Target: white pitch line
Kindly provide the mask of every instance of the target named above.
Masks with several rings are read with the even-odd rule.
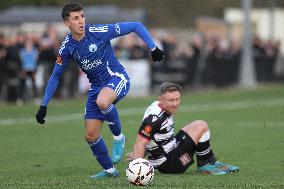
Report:
[[[272,99],[254,100],[244,100],[232,102],[223,102],[204,104],[181,105],[179,112],[196,112],[213,111],[217,111],[232,110],[239,109],[256,108],[276,106],[284,106],[284,98],[280,98],[276,99]],[[83,113],[74,113],[72,114],[67,114],[52,116],[47,116],[46,120],[50,123],[55,122],[73,121],[78,120],[83,120]],[[0,126],[5,125],[33,124],[36,123],[36,119],[32,116],[28,118],[22,118],[14,119],[16,118],[4,119],[0,119]],[[119,109],[120,116],[124,116],[137,115],[141,114],[141,117],[146,107],[138,107],[140,108],[135,108]]]
[[[264,127],[271,128],[283,128],[284,122],[284,121],[276,120],[251,120],[247,121],[237,120],[239,121],[234,121],[234,127],[248,128],[248,124],[249,126],[249,128],[257,127],[260,128],[266,128]],[[210,121],[210,125],[214,124],[214,127],[221,125],[226,125],[227,123],[223,121],[219,121],[213,120],[215,121]]]

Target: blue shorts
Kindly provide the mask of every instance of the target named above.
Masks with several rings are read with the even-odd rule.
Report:
[[[84,118],[87,119],[91,119],[106,120],[106,115],[102,113],[96,102],[99,93],[102,89],[102,88],[106,87],[110,88],[116,92],[117,98],[115,102],[112,104],[116,104],[119,101],[126,96],[129,91],[130,87],[130,81],[128,75],[124,72],[123,74],[119,74],[112,76],[111,76],[110,80],[103,85],[101,86],[93,86],[89,89],[88,93],[88,97],[85,108],[85,114]]]

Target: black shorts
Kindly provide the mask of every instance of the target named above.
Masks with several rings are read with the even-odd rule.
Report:
[[[188,167],[194,163],[193,156],[196,149],[196,145],[190,136],[182,130],[180,130],[176,135],[175,137],[177,142],[177,144],[176,148],[172,150],[168,155],[167,153],[167,160],[157,168],[161,173],[181,173],[185,172]]]

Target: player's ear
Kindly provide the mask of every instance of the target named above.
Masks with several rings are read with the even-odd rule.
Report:
[[[161,95],[158,97],[158,101],[161,102],[162,102],[163,98]]]
[[[64,20],[64,22],[65,26],[69,28],[69,24],[70,25],[68,20]]]

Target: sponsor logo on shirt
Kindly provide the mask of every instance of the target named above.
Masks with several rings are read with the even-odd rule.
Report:
[[[93,61],[93,62],[88,61],[90,60],[85,59],[81,62],[82,66],[82,69],[87,71],[88,70],[89,70],[98,66],[102,64],[103,63],[101,59]]]
[[[107,32],[108,30],[108,26],[102,26],[100,27],[89,27],[89,31],[92,32]]]
[[[89,51],[91,52],[95,52],[97,49],[97,48],[96,44],[91,44],[89,47]]]
[[[62,65],[62,58],[58,53],[57,57],[56,62],[58,65]]]

